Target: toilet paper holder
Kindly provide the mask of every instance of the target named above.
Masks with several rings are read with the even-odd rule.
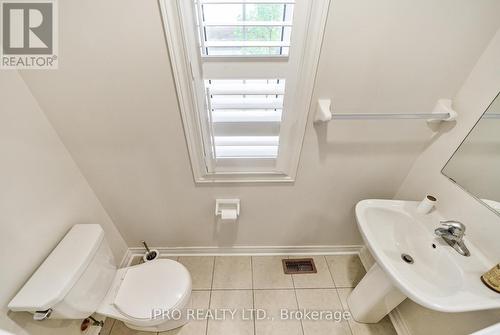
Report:
[[[240,213],[240,199],[216,199],[215,216],[219,216],[223,219],[231,219],[236,220]]]

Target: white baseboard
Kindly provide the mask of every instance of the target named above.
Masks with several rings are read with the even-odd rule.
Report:
[[[85,333],[83,334],[88,335],[99,335],[100,332],[102,328],[100,327],[93,326]]]
[[[389,315],[391,321],[398,335],[411,335],[411,333],[402,314],[398,308],[395,308]]]
[[[102,329],[102,327],[98,326],[91,326],[84,332],[80,334],[85,335],[99,335]],[[98,320],[106,321],[106,317],[102,315],[96,313],[93,315],[92,316]]]
[[[205,247],[151,247],[151,249],[155,249],[159,251],[162,256],[193,256],[197,255],[210,256],[246,256],[259,255],[263,256],[276,255],[323,255],[358,254],[363,247],[362,245],[327,246],[244,246],[222,247],[211,246]],[[138,247],[128,249],[119,267],[127,266],[133,257],[144,254],[144,248]]]
[[[124,267],[128,265],[133,255],[132,256],[131,248],[128,248],[123,256],[121,261],[118,265],[119,269],[120,268]]]
[[[213,246],[205,247],[155,247],[150,249],[157,249],[161,254],[168,255],[209,255],[213,256],[240,255],[291,255],[306,254],[310,255],[319,254],[357,254],[364,247],[361,245],[347,245],[343,246],[244,246],[222,247]],[[129,248],[129,252],[134,255],[144,253],[144,248],[139,247],[137,248]]]

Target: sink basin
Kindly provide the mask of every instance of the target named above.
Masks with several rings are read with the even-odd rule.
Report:
[[[470,335],[496,335],[500,334],[500,323],[497,324],[479,331],[472,334]]]
[[[368,322],[377,320],[381,313],[388,312],[407,297],[427,308],[444,312],[461,312],[500,308],[500,295],[486,287],[479,277],[495,265],[490,261],[466,238],[464,240],[471,253],[470,257],[463,257],[440,238],[433,233],[440,225],[439,221],[444,218],[436,211],[426,215],[417,213],[416,209],[419,202],[390,200],[363,200],[356,205],[356,215],[360,232],[367,246],[377,262],[378,269],[371,269],[363,280],[353,292],[349,300],[352,304],[367,303],[358,300],[363,297],[359,294],[375,290],[380,291],[381,281],[387,281],[385,295],[381,296],[385,311],[381,311],[379,306],[371,306],[379,311],[375,318],[368,317]],[[364,306],[360,318],[367,316],[371,311],[369,306]],[[386,293],[392,296],[389,305]],[[403,260],[402,255],[410,256]],[[375,305],[382,301],[375,301]]]

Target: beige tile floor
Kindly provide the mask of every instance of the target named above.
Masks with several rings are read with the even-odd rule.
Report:
[[[329,321],[279,320],[280,309],[289,309],[326,310],[348,312],[346,300],[348,295],[366,273],[357,255],[343,255],[339,256],[313,256],[318,272],[317,274],[286,275],[283,271],[281,260],[287,256],[227,256],[223,257],[203,256],[191,256],[169,257],[182,263],[189,269],[193,282],[193,292],[191,298],[190,307],[203,309],[230,308],[246,308],[265,309],[274,320],[247,320],[240,318],[224,321],[208,320],[192,321],[185,326],[171,331],[159,333],[158,335],[370,335],[397,335],[388,316],[377,324],[368,325],[359,323],[351,319],[346,321],[338,322]],[[130,330],[121,322],[108,318],[100,335],[149,335],[154,333]],[[140,263],[138,256],[131,264]],[[312,256],[301,256],[307,258]]]

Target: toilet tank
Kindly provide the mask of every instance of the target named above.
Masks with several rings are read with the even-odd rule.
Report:
[[[104,233],[100,225],[94,224],[80,224],[73,226],[70,230],[7,306],[13,311],[27,311],[33,313],[52,309],[51,319],[82,319],[94,313],[110,287],[116,272],[116,265],[110,249],[104,237]]]

